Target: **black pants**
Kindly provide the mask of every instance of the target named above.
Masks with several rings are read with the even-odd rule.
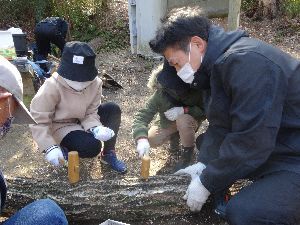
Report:
[[[229,201],[226,210],[228,221],[231,225],[296,225],[300,224],[300,175],[295,173],[284,171],[280,171],[265,176],[257,180],[252,184],[244,188]]]
[[[36,27],[35,32],[35,37],[37,48],[37,56],[35,57],[37,61],[41,60],[46,59],[49,53],[51,53],[51,43],[57,46],[60,50],[62,52],[64,48],[65,42],[66,44],[65,38],[62,34],[55,31],[51,32],[54,29],[51,29],[47,23],[43,24],[40,24]]]
[[[94,138],[93,134],[80,130],[75,130],[66,135],[63,139],[60,145],[65,148],[69,151],[78,151],[80,158],[89,158],[97,156],[100,152],[102,146],[100,141]],[[100,120],[104,127],[108,127],[115,132],[115,136],[109,140],[104,143],[103,149],[104,153],[110,150],[114,150],[119,129],[121,121],[121,111],[120,107],[116,104],[112,102],[108,102],[100,105],[98,109],[98,113],[100,117]]]

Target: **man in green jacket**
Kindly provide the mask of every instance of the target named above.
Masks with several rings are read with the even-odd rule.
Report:
[[[187,166],[191,163],[195,142],[195,134],[200,124],[205,118],[203,107],[202,92],[198,90],[191,89],[189,85],[183,82],[176,74],[177,71],[165,64],[163,69],[162,65],[153,71],[148,83],[148,87],[154,91],[152,95],[147,101],[144,108],[138,111],[134,119],[133,126],[133,136],[137,145],[137,152],[140,158],[145,154],[149,154],[150,147],[154,148],[159,146],[171,139],[179,133],[180,140],[182,145],[180,149],[177,147],[171,144],[171,150],[178,151],[179,159],[175,166],[175,171],[176,171]],[[153,126],[149,130],[149,125],[156,115],[158,115]]]

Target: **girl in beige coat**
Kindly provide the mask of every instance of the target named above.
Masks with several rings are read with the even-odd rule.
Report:
[[[85,43],[79,42],[68,42],[64,49],[60,65],[56,73],[46,80],[33,99],[30,106],[30,110],[32,115],[38,124],[31,126],[32,134],[40,150],[44,152],[46,160],[56,166],[60,164],[60,159],[64,159],[65,151],[77,151],[82,158],[90,157],[94,157],[99,154],[102,147],[101,141],[104,143],[100,158],[103,163],[108,164],[117,172],[124,173],[127,169],[125,163],[117,159],[114,149],[121,119],[121,111],[118,105],[114,103],[107,103],[101,104],[102,84],[101,79],[97,76],[98,72],[95,66],[95,54],[91,48]]]

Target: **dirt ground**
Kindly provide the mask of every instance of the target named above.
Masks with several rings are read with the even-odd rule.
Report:
[[[142,107],[150,93],[146,86],[147,80],[150,72],[159,62],[132,55],[129,50],[122,50],[115,52],[99,53],[97,60],[97,66],[116,79],[125,89],[104,89],[103,92],[104,97],[103,101],[113,101],[119,104],[122,109],[122,122],[118,138],[116,149],[119,158],[125,161],[128,167],[128,176],[138,176],[139,172],[140,162],[137,158],[131,132],[131,126],[135,112]],[[10,133],[2,140],[0,140],[0,162],[1,168],[6,176],[10,176],[57,179],[62,180],[67,179],[67,172],[66,168],[57,169],[48,164],[44,159],[42,154],[38,152],[37,147],[32,138],[31,134],[27,125],[14,125]],[[242,16],[241,26],[249,32],[252,37],[256,37],[275,45],[299,59],[300,59],[300,30],[289,30],[282,27],[282,31],[278,31],[278,28],[281,23],[280,19],[271,21],[267,20],[255,22]],[[190,224],[213,224],[217,225],[224,224],[224,221],[219,219],[210,211],[205,209],[201,214],[170,218],[163,218],[153,221],[136,222],[130,224],[164,224],[168,225],[175,224],[179,225]],[[81,161],[81,180],[96,179],[106,179],[117,178],[123,175],[116,175],[100,165],[99,160],[95,159],[86,159]],[[165,164],[171,157],[168,150],[168,145],[163,146],[152,150],[151,155],[151,168],[150,175],[154,176]],[[27,101],[33,93],[31,81],[29,76],[25,74],[23,76],[24,81],[25,93]],[[216,24],[224,25],[226,20],[214,20]],[[200,128],[200,132],[204,132],[207,122]],[[97,40],[92,43],[97,46]]]

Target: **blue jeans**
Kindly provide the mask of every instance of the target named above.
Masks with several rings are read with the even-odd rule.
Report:
[[[41,199],[43,200],[39,200],[35,201],[21,209],[21,210],[17,212],[11,217],[2,224],[4,225],[65,225],[69,224],[62,209],[53,201],[49,199]]]
[[[293,225],[300,224],[300,216],[299,212],[300,204],[300,178],[299,174],[294,173],[287,171],[278,171],[264,176],[244,188],[230,199],[226,207],[226,213],[229,224],[234,225]]]

